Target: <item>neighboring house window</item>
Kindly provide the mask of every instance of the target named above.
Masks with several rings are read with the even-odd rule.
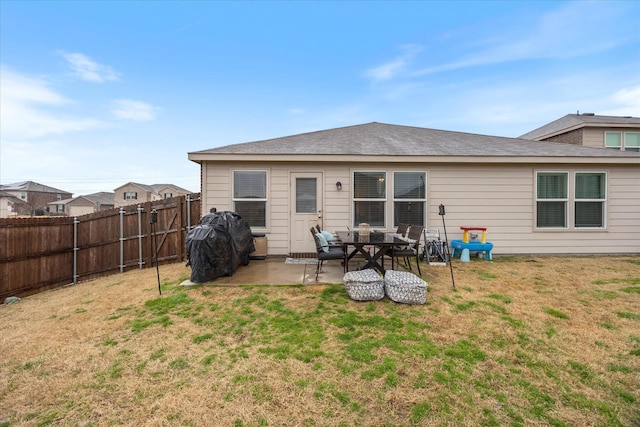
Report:
[[[59,213],[63,213],[65,212],[64,207],[64,205],[57,204],[56,206],[55,204],[56,208],[56,212]]]
[[[426,193],[425,179],[426,175],[424,172],[394,172],[394,227],[397,227],[399,223],[424,226],[425,213]]]
[[[172,193],[164,193],[164,198],[166,199],[171,198],[173,197]]]
[[[595,173],[589,172],[577,172],[574,176],[574,184],[571,192],[569,186],[569,172],[538,172],[536,179],[536,228],[605,228],[606,198],[606,174],[599,172]],[[573,222],[569,224],[568,216],[569,201],[573,201]]]
[[[127,200],[137,200],[137,192],[125,192],[124,195],[124,199]]]
[[[600,228],[604,227],[606,192],[606,173],[576,173],[575,178],[575,222],[574,224],[576,228]]]
[[[233,171],[233,193],[234,211],[250,224],[251,227],[262,228],[266,228],[267,183],[267,171]]]
[[[622,133],[620,132],[605,132],[605,147],[608,148],[618,149],[618,150],[622,149]]]
[[[361,223],[367,223],[372,227],[385,227],[386,182],[386,172],[354,172],[353,178],[354,200],[354,227],[356,227]]]
[[[27,193],[25,192],[21,192],[20,197],[22,200],[26,200],[27,197]]]
[[[633,151],[637,152],[640,151],[640,132],[605,132],[605,147],[615,149],[627,151]]]
[[[626,132],[624,138],[624,147],[625,151],[631,151],[640,152],[640,132]]]

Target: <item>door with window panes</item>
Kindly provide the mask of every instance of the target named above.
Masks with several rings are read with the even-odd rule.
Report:
[[[290,251],[293,253],[311,253],[316,251],[315,243],[309,229],[318,225],[322,226],[323,207],[322,178],[322,173],[291,173],[291,196],[292,202],[290,218],[290,230],[291,234]]]

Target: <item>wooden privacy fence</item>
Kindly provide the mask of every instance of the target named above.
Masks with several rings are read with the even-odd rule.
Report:
[[[158,263],[186,261],[186,237],[190,229],[196,226],[201,214],[200,194],[193,194],[102,211],[77,217],[51,217],[0,219],[0,304],[7,296],[25,296],[88,279],[134,269],[140,269],[154,266],[156,242]],[[157,211],[157,221],[153,227],[150,222],[152,210]]]

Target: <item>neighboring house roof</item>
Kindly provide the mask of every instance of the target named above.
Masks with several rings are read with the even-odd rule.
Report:
[[[97,192],[99,193],[94,193],[82,196],[91,201],[100,205],[114,205],[114,198],[115,194],[111,192]]]
[[[25,201],[20,199],[21,198],[16,197],[12,194],[4,191],[0,191],[0,198],[5,198],[12,203],[17,204],[21,203],[25,203]]]
[[[315,161],[321,156],[349,155],[378,157],[393,157],[397,156],[410,157],[422,156],[429,157],[510,157],[573,157],[640,158],[640,153],[549,142],[539,142],[526,139],[501,137],[372,122],[367,124],[358,125],[240,144],[235,144],[189,153],[189,159],[193,161],[233,159],[240,158],[254,160],[279,159],[291,155],[301,160],[304,155]]]
[[[126,186],[133,185],[138,187],[145,191],[157,194],[164,189],[169,188],[177,192],[184,193],[191,193],[191,191],[185,189],[172,184],[155,184],[149,185],[133,182],[129,182],[117,188],[116,187],[116,191]]]
[[[114,205],[114,193],[104,192],[100,192],[87,195],[77,196],[79,197],[65,199],[51,202],[47,203],[50,205],[65,205],[69,204],[89,206],[102,205]]]
[[[36,192],[59,193],[65,193],[72,194],[72,193],[41,184],[31,181],[23,181],[4,185],[0,185],[0,190],[9,191],[31,191]]]
[[[191,193],[191,191],[185,189],[175,185],[171,184],[155,184],[151,185],[151,189],[152,188],[154,192],[159,193],[163,190],[168,189],[174,190],[175,192],[184,193]]]
[[[624,117],[618,116],[603,116],[590,113],[584,113],[582,114],[569,114],[563,117],[520,136],[520,138],[535,140],[539,140],[551,137],[577,129],[585,127],[640,127],[640,118],[628,116]]]

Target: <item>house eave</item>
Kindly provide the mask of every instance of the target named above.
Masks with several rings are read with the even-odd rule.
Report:
[[[201,164],[205,162],[214,162],[218,163],[235,162],[304,163],[417,163],[444,164],[476,164],[481,163],[488,164],[561,164],[565,163],[588,164],[631,164],[640,166],[640,157],[636,156],[517,156],[479,156],[445,155],[435,156],[423,155],[411,156],[367,155],[319,155],[241,154],[219,153],[215,154],[199,153],[189,153],[189,160]]]

